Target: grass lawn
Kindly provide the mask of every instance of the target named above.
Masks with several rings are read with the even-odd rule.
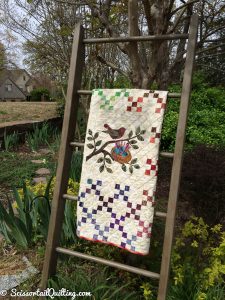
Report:
[[[27,120],[43,120],[52,118],[57,117],[57,110],[56,112],[57,103],[55,102],[0,102],[0,123]]]

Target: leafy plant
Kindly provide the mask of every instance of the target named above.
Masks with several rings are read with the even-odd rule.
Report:
[[[12,134],[6,134],[6,130],[4,133],[4,146],[6,151],[10,151],[11,150],[18,144],[19,140],[19,136],[17,132],[15,132]]]
[[[224,89],[219,87],[210,87],[200,78],[195,77],[193,84],[193,88],[191,96],[190,107],[186,135],[186,148],[189,149],[201,144],[212,146],[221,147],[225,146],[225,126],[224,122],[225,116],[225,106]],[[166,151],[174,151],[176,133],[179,111],[179,101],[171,99],[169,99],[163,125],[161,143],[161,148]],[[170,92],[180,92],[180,88],[176,86],[170,86]]]
[[[213,292],[224,295],[225,255],[225,232],[222,231],[222,226],[218,224],[210,228],[203,220],[202,218],[193,217],[190,221],[187,222],[182,230],[181,235],[176,240],[172,258],[172,268],[174,276],[174,285],[171,289],[171,295],[169,299],[183,299],[185,300],[194,299],[198,300],[203,299],[209,299],[207,295],[212,294]],[[218,287],[220,291],[216,291]]]
[[[118,279],[114,276],[108,276],[106,267],[100,272],[93,272],[88,277],[86,274],[80,267],[79,269],[72,273],[70,277],[61,274],[54,278],[48,281],[48,287],[53,288],[58,291],[62,288],[64,288],[70,291],[76,291],[76,293],[83,292],[90,292],[92,296],[86,298],[92,298],[98,300],[106,299],[111,300],[109,299],[116,300],[131,300],[138,299],[138,293],[130,291],[128,289],[130,285],[129,283],[121,286],[118,281]]]
[[[15,202],[13,205],[16,210],[17,208],[18,215],[14,214],[11,202],[8,200],[8,212],[4,207],[0,201],[0,233],[2,233],[8,243],[16,243],[16,245],[25,249],[32,245],[32,243],[36,241],[38,236],[43,237],[46,241],[47,237],[48,229],[51,211],[51,201],[50,201],[52,194],[52,182],[53,178],[52,177],[45,186],[44,194],[34,194],[24,183],[22,191],[14,188],[14,194]],[[65,243],[76,240],[75,235],[76,224],[75,223],[75,203],[71,202],[66,202],[64,216],[64,220],[61,240]]]
[[[49,101],[50,99],[50,93],[48,89],[40,87],[41,88],[37,88],[31,91],[30,95],[31,97],[31,101],[42,101],[43,98],[45,101]]]
[[[7,242],[14,243],[14,242],[19,246],[23,248],[27,248],[31,244],[32,240],[32,234],[33,230],[32,221],[32,211],[31,213],[32,205],[32,194],[27,190],[25,186],[23,188],[24,192],[24,196],[23,201],[20,197],[16,189],[14,187],[14,195],[18,210],[18,216],[14,214],[14,212],[10,201],[8,201],[8,212],[4,207],[0,200],[0,231],[5,238]]]
[[[32,151],[36,151],[37,150],[39,146],[48,144],[51,137],[53,133],[52,128],[46,123],[44,123],[41,127],[37,125],[34,125],[34,129],[33,132],[27,134],[26,137],[27,142],[29,146]]]
[[[71,161],[70,174],[70,178],[74,181],[79,182],[80,180],[82,165],[83,157],[83,153],[80,151],[74,151],[72,157]]]

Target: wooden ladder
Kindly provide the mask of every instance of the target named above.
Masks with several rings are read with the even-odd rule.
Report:
[[[58,253],[62,253],[99,263],[159,280],[159,287],[157,300],[165,300],[166,298],[170,267],[171,250],[172,246],[175,220],[176,206],[178,197],[181,173],[187,119],[191,87],[197,37],[198,19],[198,15],[192,15],[190,25],[189,34],[178,34],[147,36],[136,36],[105,38],[98,38],[84,39],[84,28],[79,24],[75,28],[72,51],[69,75],[67,94],[62,133],[55,187],[52,204],[50,221],[46,249],[41,284],[42,289],[46,289],[48,279],[56,273],[57,261],[57,257]],[[174,153],[159,152],[161,156],[173,158],[173,162],[168,203],[167,213],[156,211],[155,216],[166,219],[161,266],[160,274],[101,258],[66,249],[59,247],[65,204],[65,200],[77,200],[77,197],[66,195],[72,154],[74,146],[83,146],[82,144],[73,142],[74,139],[79,99],[80,94],[91,94],[91,91],[80,90],[82,73],[85,57],[85,44],[102,43],[134,42],[144,41],[167,40],[176,40],[178,39],[188,39],[185,67],[181,94],[168,93],[168,98],[181,98],[178,124],[177,129],[175,149]]]

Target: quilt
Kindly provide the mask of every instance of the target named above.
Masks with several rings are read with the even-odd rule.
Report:
[[[149,253],[150,242],[154,212],[158,164],[159,145],[164,112],[166,107],[167,91],[157,91],[138,89],[94,89],[92,95],[84,151],[81,180],[77,206],[77,234],[79,238],[110,244],[125,249],[136,254],[145,255]]]

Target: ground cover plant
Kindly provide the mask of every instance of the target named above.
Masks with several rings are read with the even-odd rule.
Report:
[[[22,186],[23,181],[27,179],[32,179],[35,174],[36,170],[41,167],[45,167],[49,168],[54,171],[55,167],[55,163],[51,156],[47,155],[38,155],[34,157],[31,153],[23,153],[23,154],[16,152],[0,152],[0,160],[1,166],[0,179],[1,189],[5,186],[9,187],[14,185],[15,186]],[[36,165],[31,162],[32,159],[37,159],[42,161],[42,164]]]

